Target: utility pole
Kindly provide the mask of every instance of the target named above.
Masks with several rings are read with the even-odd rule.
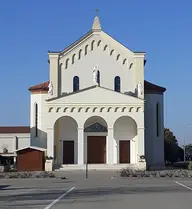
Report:
[[[184,149],[183,147],[184,151],[184,161],[185,163],[185,158],[186,160],[185,155],[185,135],[184,137]]]

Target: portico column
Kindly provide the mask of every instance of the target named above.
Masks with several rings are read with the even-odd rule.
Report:
[[[78,130],[78,147],[77,145],[78,149],[78,164],[82,164],[80,165],[84,164],[84,129],[83,127],[79,127]]]
[[[114,162],[113,163],[114,159],[114,155],[113,157],[114,153],[114,132],[113,134],[114,130],[113,127],[109,127],[108,129],[107,144],[107,150],[106,148],[107,154],[106,152],[107,156],[107,164],[113,164]]]
[[[48,128],[47,129],[47,156],[49,157],[53,157],[54,159],[54,128],[52,127]]]
[[[145,134],[144,136],[144,129],[145,131],[144,127],[139,128],[137,129],[138,133],[138,155],[140,155],[136,158],[139,160],[140,159],[139,156],[144,155],[145,155],[145,143],[144,138]]]

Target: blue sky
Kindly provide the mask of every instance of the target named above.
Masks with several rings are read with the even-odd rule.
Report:
[[[29,125],[29,111],[30,95],[28,89],[31,86],[48,80],[49,73],[48,58],[47,54],[48,50],[61,50],[70,44],[90,30],[95,15],[94,8],[100,8],[99,16],[103,30],[132,50],[137,51],[146,51],[147,55],[147,62],[145,70],[145,79],[167,88],[165,96],[165,126],[171,129],[177,137],[181,144],[185,135],[188,143],[192,141],[192,125],[188,126],[184,131],[185,124],[192,124],[192,87],[191,83],[192,73],[192,2],[189,0],[180,1],[166,0],[157,1],[149,0],[143,1],[127,0],[85,1],[43,0],[32,0],[34,1],[20,0],[15,1],[7,0],[5,1],[0,1],[0,71],[1,69],[0,86],[1,101],[0,110],[0,126],[15,125]]]

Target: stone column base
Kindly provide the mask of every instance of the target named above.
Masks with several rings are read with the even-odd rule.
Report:
[[[53,160],[46,160],[45,165],[45,171],[53,171]]]
[[[138,162],[138,169],[141,170],[146,170],[146,161],[142,161]]]

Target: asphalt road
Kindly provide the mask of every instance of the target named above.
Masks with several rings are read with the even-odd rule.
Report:
[[[3,209],[27,209],[31,208],[40,209],[94,209],[100,208],[111,209],[122,209],[126,208],[136,209],[140,208],[145,209],[191,209],[192,207],[191,203],[192,195],[192,180],[188,179],[147,179],[149,178],[141,179],[126,179],[118,177],[115,173],[104,171],[106,172],[93,172],[90,174],[88,179],[85,179],[84,173],[72,172],[66,172],[67,179],[16,179],[0,180],[0,208]],[[62,177],[64,173],[60,173]]]

